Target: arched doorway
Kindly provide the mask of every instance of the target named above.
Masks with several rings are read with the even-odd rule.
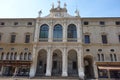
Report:
[[[55,76],[60,76],[62,72],[62,52],[60,50],[56,50],[53,52],[52,61],[52,75]]]
[[[36,75],[37,76],[44,76],[46,72],[46,63],[47,55],[47,51],[45,50],[40,50],[38,54],[37,66]]]
[[[85,78],[90,79],[90,78],[94,78],[93,63],[93,57],[88,55],[89,56],[85,56],[84,59],[84,66]]]
[[[68,53],[68,75],[71,76],[78,76],[78,71],[77,58],[77,52],[74,50],[70,50]]]

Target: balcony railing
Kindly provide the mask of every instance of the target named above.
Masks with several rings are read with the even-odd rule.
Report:
[[[77,38],[67,38],[67,42],[77,42]],[[62,42],[63,40],[63,38],[53,38],[53,42]],[[48,38],[40,38],[39,41],[42,42],[48,42]]]
[[[40,38],[39,41],[42,42],[48,42],[48,38]]]
[[[77,38],[67,38],[67,41],[70,42],[77,42]]]

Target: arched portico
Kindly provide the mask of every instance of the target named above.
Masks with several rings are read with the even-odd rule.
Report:
[[[78,71],[77,64],[78,66],[77,61],[77,52],[75,50],[72,50],[68,51],[68,76],[78,76]]]
[[[46,71],[46,65],[47,55],[47,51],[43,49],[39,51],[38,54],[37,65],[36,76],[41,76],[45,75]]]
[[[93,78],[94,77],[93,64],[93,57],[90,55],[88,55],[84,57],[84,66],[85,78],[90,79],[88,78]]]
[[[61,75],[62,71],[62,52],[61,51],[57,49],[58,50],[54,50],[53,52],[52,59],[52,74],[53,76],[57,76]]]

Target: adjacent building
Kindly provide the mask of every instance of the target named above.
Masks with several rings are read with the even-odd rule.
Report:
[[[27,76],[31,77],[40,76],[61,76],[65,77],[72,76],[80,77],[82,79],[99,79],[103,80],[105,78],[106,80],[110,78],[115,78],[120,79],[120,18],[118,17],[80,17],[79,12],[77,9],[75,12],[75,16],[72,16],[67,13],[66,4],[64,4],[64,8],[60,6],[60,1],[58,1],[58,6],[56,7],[55,8],[53,4],[50,13],[50,14],[44,17],[41,17],[41,10],[39,13],[39,17],[35,18],[4,18],[0,19],[0,75],[3,76]]]

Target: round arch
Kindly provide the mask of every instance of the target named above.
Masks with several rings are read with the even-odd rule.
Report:
[[[91,55],[87,55],[85,56],[84,57],[84,66],[85,78],[88,78],[86,79],[90,78],[94,78],[93,63],[93,56]]]
[[[61,75],[62,71],[62,51],[58,49],[57,49],[53,51],[52,58],[52,75],[57,76]]]
[[[46,71],[46,67],[47,59],[47,51],[45,49],[41,49],[40,51],[39,49],[37,61],[37,65],[36,76],[41,76],[45,75]]]
[[[68,75],[71,76],[78,76],[78,70],[77,57],[77,51],[73,49],[72,49],[68,51]]]

